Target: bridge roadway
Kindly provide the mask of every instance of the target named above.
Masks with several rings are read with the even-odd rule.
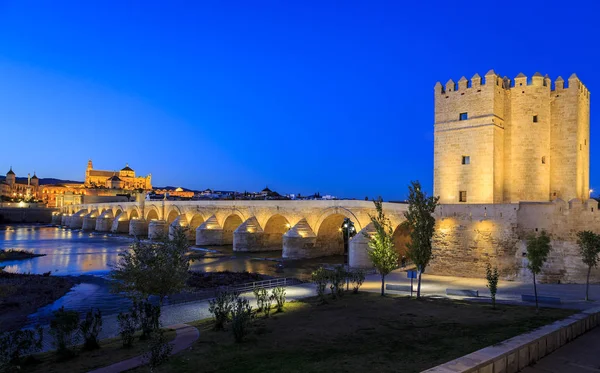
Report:
[[[172,233],[176,227],[186,227],[192,241],[201,246],[233,245],[234,251],[258,251],[281,250],[283,258],[309,258],[343,253],[344,247],[341,227],[345,218],[350,218],[358,232],[349,242],[349,264],[353,267],[370,267],[366,251],[368,239],[365,235],[374,231],[369,215],[377,213],[372,201],[341,200],[281,201],[232,200],[228,201],[152,201],[99,203],[65,206],[53,215],[52,223],[73,229],[92,230],[119,233],[127,233],[134,236],[154,238],[162,234]],[[394,238],[397,248],[403,247],[408,237],[407,230],[402,224],[408,204],[384,203],[383,208],[394,230]]]

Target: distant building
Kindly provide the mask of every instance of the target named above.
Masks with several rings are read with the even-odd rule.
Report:
[[[20,201],[24,200],[26,201],[37,200],[39,195],[39,180],[35,173],[31,178],[29,173],[26,182],[18,181],[15,172],[11,168],[7,173],[4,181],[0,183],[0,196],[5,200],[16,200]]]
[[[98,170],[93,169],[92,160],[88,160],[84,185],[89,188],[94,187],[131,190],[137,189],[146,190],[152,190],[151,180],[151,176],[150,174],[144,177],[136,177],[134,170],[127,165],[118,172],[114,171]]]

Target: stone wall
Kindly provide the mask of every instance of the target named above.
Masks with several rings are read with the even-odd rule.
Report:
[[[436,274],[471,277],[484,277],[486,264],[491,263],[499,268],[503,279],[511,280],[530,281],[532,276],[526,268],[526,240],[529,235],[546,231],[551,237],[552,251],[540,277],[540,282],[557,283],[584,283],[587,269],[579,256],[576,233],[582,230],[590,230],[600,233],[600,215],[597,202],[593,199],[583,203],[579,200],[573,200],[568,203],[559,199],[552,202],[539,203],[461,205],[441,205],[436,212],[437,225],[433,243],[434,258],[427,272]],[[600,269],[592,269],[592,281],[600,281]]]
[[[29,208],[0,208],[0,223],[51,223],[52,219],[52,213],[57,210],[53,209],[43,208],[36,208],[33,207]]]

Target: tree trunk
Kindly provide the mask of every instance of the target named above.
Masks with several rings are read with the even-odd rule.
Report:
[[[535,273],[531,272],[533,273],[533,278],[534,292],[536,304],[536,313],[540,312],[539,311],[538,301],[537,294],[536,282],[535,277]]]
[[[384,296],[385,295],[384,291],[385,287],[384,285],[385,283],[385,275],[382,275],[381,278],[381,296]]]
[[[418,274],[418,278],[417,295],[417,299],[421,298],[420,297],[421,281],[421,271],[419,271]]]
[[[588,301],[589,301],[589,282],[591,270],[591,266],[588,266],[588,269],[586,283],[586,295],[585,300]]]

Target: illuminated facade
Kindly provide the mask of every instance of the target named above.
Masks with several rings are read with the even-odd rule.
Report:
[[[549,201],[560,199],[567,201],[577,198],[584,201],[589,198],[589,143],[590,93],[575,74],[571,75],[566,86],[562,78],[556,78],[553,88],[551,79],[538,73],[529,78],[520,73],[513,81],[490,70],[483,79],[476,73],[469,82],[464,76],[456,84],[450,79],[445,86],[438,82],[435,87],[434,195],[440,195],[440,203],[512,203],[524,201]]]
[[[16,200],[22,200],[27,201],[39,199],[39,180],[34,171],[33,178],[28,174],[27,182],[18,181],[14,172],[11,167],[7,173],[4,181],[0,183],[0,194],[3,199]]]
[[[127,165],[118,172],[114,171],[98,170],[93,169],[92,160],[89,160],[87,166],[84,185],[89,188],[97,187],[102,188],[120,189],[129,190],[137,189],[148,190],[152,189],[150,174],[144,177],[136,177],[134,170]]]

